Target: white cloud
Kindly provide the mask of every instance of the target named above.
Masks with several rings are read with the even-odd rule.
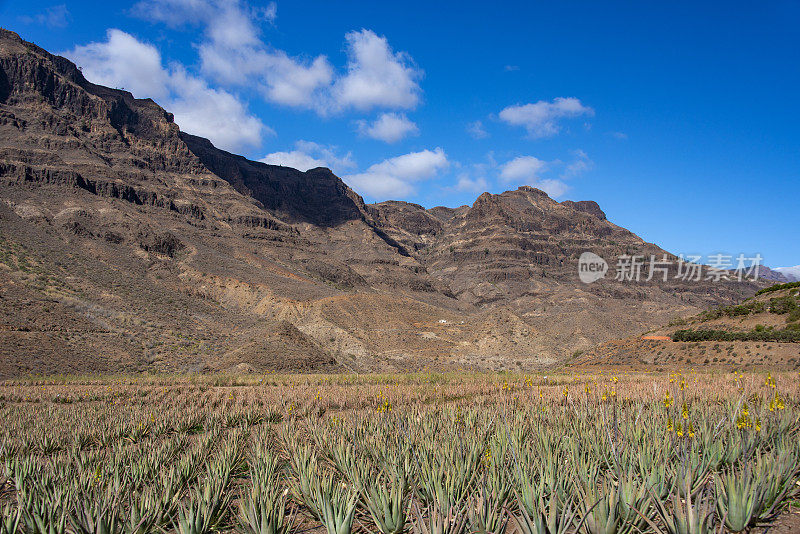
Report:
[[[516,182],[531,183],[535,181],[539,178],[539,174],[545,170],[547,166],[546,162],[532,156],[520,156],[500,166],[500,176],[501,180],[507,183]]]
[[[508,124],[525,127],[530,137],[537,138],[553,136],[560,131],[558,119],[572,118],[584,115],[592,116],[595,112],[589,107],[585,106],[576,98],[567,98],[557,97],[552,102],[540,101],[533,103],[506,107],[500,112],[499,117]]]
[[[422,71],[417,68],[408,54],[403,52],[393,52],[386,37],[379,36],[370,30],[363,29],[346,34],[348,59],[347,74],[338,80],[333,87],[333,97],[337,106],[341,108],[351,107],[362,111],[377,107],[408,109],[414,109],[419,104],[421,89],[417,82],[422,76]]]
[[[256,147],[260,145],[263,135],[275,135],[274,131],[265,125],[257,118],[249,114],[246,105],[229,92],[209,87],[205,81],[188,74],[182,66],[174,65],[171,77],[171,85],[175,95],[168,105],[170,111],[174,113],[176,123],[185,131],[209,138],[217,146],[231,151],[244,146]]]
[[[478,120],[467,125],[467,132],[475,139],[481,139],[485,138],[489,136],[484,127],[482,121]]]
[[[234,95],[224,90],[212,88],[204,79],[188,73],[182,65],[174,63],[167,68],[163,67],[160,53],[154,46],[137,40],[134,36],[117,29],[108,29],[106,42],[93,42],[63,53],[81,67],[86,78],[92,82],[113,87],[125,88],[139,98],[153,98],[174,115],[176,123],[185,131],[209,138],[216,146],[228,150],[236,150],[243,147],[260,145],[262,136],[275,133],[257,118],[249,113],[246,105]]]
[[[292,57],[287,52],[274,48],[264,41],[258,21],[274,23],[278,10],[274,2],[263,8],[253,8],[244,0],[142,0],[134,6],[133,13],[145,19],[164,23],[173,27],[188,25],[200,27],[201,40],[197,45],[202,72],[220,84],[238,87],[256,87],[268,101],[283,105],[313,109],[323,115],[352,108],[363,111],[375,108],[412,109],[419,103],[421,90],[418,84],[422,74],[408,54],[392,50],[386,38],[366,29],[345,34],[348,61],[345,74],[338,75],[326,56],[306,57]]]
[[[326,99],[323,92],[330,84],[333,78],[333,69],[325,56],[319,56],[310,61],[304,61],[291,58],[283,51],[266,49],[247,45],[235,48],[228,47],[224,42],[211,41],[199,45],[199,52],[203,71],[220,83],[238,86],[248,86],[255,83],[267,100],[284,105],[308,108],[322,107]]]
[[[261,21],[274,22],[278,10],[274,2],[260,8],[255,8],[239,0],[144,0],[134,6],[134,13],[145,19],[162,22],[174,27],[189,24],[203,27],[203,37],[198,49],[202,71],[217,82],[231,86],[256,86],[269,101],[284,105],[311,108],[320,106],[326,98],[320,93],[331,85],[334,76],[333,69],[324,55],[310,60],[292,58],[285,52],[270,47],[261,40],[261,31],[256,22]]]
[[[360,134],[389,143],[394,143],[410,135],[417,135],[419,130],[416,124],[404,115],[395,113],[383,113],[374,121],[371,124],[366,121],[358,121],[358,130]]]
[[[566,193],[570,188],[567,184],[560,180],[556,179],[543,179],[531,185],[540,189],[546,193],[552,198],[556,199]]]
[[[567,164],[561,175],[562,178],[569,178],[577,176],[593,168],[594,163],[583,150],[575,150],[573,153],[574,158],[571,162]]]
[[[47,7],[44,11],[31,16],[23,16],[19,17],[20,21],[26,24],[38,24],[46,26],[50,28],[63,28],[67,26],[72,18],[65,4]]]
[[[782,273],[789,279],[792,280],[800,281],[800,265],[792,267],[780,267],[772,270]]]
[[[84,75],[91,82],[107,86],[126,89],[141,98],[148,97],[158,100],[166,99],[169,95],[170,74],[163,68],[160,53],[154,46],[141,42],[131,35],[117,29],[108,29],[106,42],[94,42],[81,46],[77,46],[72,50],[63,54],[80,66]]]
[[[361,173],[344,176],[344,180],[358,191],[377,199],[394,198],[406,196],[414,192],[414,183],[422,180],[431,179],[437,176],[439,172],[448,167],[449,163],[445,153],[440,147],[432,150],[425,150],[395,157],[373,165]]]
[[[559,197],[569,190],[569,186],[561,180],[549,178],[542,178],[541,174],[547,170],[550,165],[546,162],[532,156],[521,156],[513,159],[500,166],[500,180],[506,184],[523,185],[529,185],[540,189],[546,192],[550,197],[555,198]]]
[[[304,172],[312,168],[323,167],[328,167],[327,162],[313,157],[299,150],[284,152],[275,152],[267,155],[263,158],[259,160],[264,163],[294,168]]]
[[[475,193],[480,193],[486,191],[488,188],[487,180],[483,177],[477,177],[473,178],[466,174],[462,174],[458,176],[458,181],[455,188],[460,191]]]
[[[275,152],[267,155],[258,161],[270,164],[291,167],[303,171],[318,167],[327,167],[336,172],[341,172],[354,167],[354,163],[350,152],[342,156],[337,155],[336,148],[308,141],[300,140],[295,143],[295,150],[280,152]]]

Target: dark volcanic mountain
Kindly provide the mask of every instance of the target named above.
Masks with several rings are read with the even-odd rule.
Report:
[[[585,286],[577,278],[577,257],[587,249],[610,260],[620,254],[665,254],[660,248],[611,223],[595,202],[557,202],[530,186],[497,195],[483,193],[472,206],[428,209],[400,201],[369,205],[327,169],[298,170],[255,162],[217,149],[207,140],[181,132],[170,114],[153,102],[88,82],[74,65],[4,30],[0,32],[0,377],[26,373],[159,370],[370,370],[433,367],[530,367],[561,361],[576,350],[639,331],[714,304],[724,304],[754,292],[753,284],[599,282]]]

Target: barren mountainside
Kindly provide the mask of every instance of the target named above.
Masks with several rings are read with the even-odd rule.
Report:
[[[180,131],[170,114],[151,100],[87,82],[75,65],[4,30],[0,32],[0,378],[30,372],[269,370],[358,371],[433,368],[531,368],[556,363],[603,341],[640,332],[713,305],[728,304],[756,292],[756,284],[696,282],[618,282],[608,278],[587,286],[577,279],[577,258],[589,250],[611,261],[621,254],[665,255],[662,249],[611,223],[596,202],[555,201],[541,191],[527,186],[497,195],[484,193],[470,206],[427,208],[398,200],[369,205],[328,169],[298,170],[256,162],[218,149],[207,140]]]

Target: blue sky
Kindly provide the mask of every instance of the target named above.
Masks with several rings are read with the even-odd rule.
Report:
[[[481,191],[500,192],[525,184],[540,187],[559,200],[597,200],[612,221],[673,252],[691,254],[762,254],[770,267],[800,264],[797,216],[800,193],[800,31],[800,2],[536,2],[523,6],[516,3],[428,2],[258,2],[206,0],[146,0],[139,2],[0,1],[0,24],[45,48],[73,58],[91,81],[128,89],[138,97],[152,97],[170,111],[184,130],[208,137],[219,146],[252,158],[298,166],[328,165],[369,201],[403,199],[429,206],[471,204]]]

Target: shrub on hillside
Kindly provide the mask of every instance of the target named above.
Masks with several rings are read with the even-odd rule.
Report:
[[[762,329],[740,332],[736,332],[721,330],[678,330],[672,335],[673,341],[695,342],[704,341],[755,341],[778,342],[800,342],[800,331],[795,329],[773,330],[767,329],[762,327]]]
[[[790,282],[792,283],[778,284],[774,285],[760,290],[756,292],[756,295],[760,295],[763,294],[777,291],[785,289],[797,288],[800,287],[800,282]]]

